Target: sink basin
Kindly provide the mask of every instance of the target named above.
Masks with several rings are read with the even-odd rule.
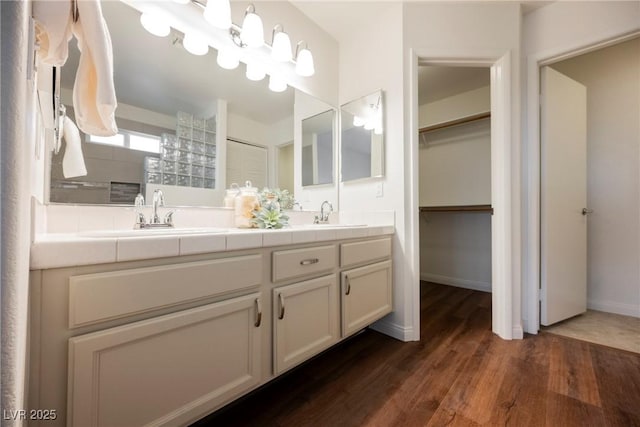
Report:
[[[121,237],[132,237],[153,236],[162,235],[160,236],[171,235],[200,234],[217,233],[223,233],[228,230],[224,228],[206,227],[197,227],[193,228],[162,228],[140,229],[118,230],[104,230],[83,232],[79,234],[85,237],[110,237],[114,238]]]

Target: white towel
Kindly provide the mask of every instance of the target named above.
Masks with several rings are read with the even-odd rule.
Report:
[[[117,104],[113,78],[113,57],[111,40],[108,29],[103,17],[99,0],[76,0],[79,16],[78,20],[74,23],[72,17],[72,2],[68,0],[35,0],[33,7],[33,14],[36,21],[37,39],[40,46],[39,55],[44,62],[54,66],[62,66],[68,57],[68,42],[72,34],[78,39],[78,46],[81,52],[80,60],[75,80],[73,100],[76,120],[79,128],[85,133],[102,136],[112,136],[118,132],[114,114]]]
[[[79,131],[75,124],[68,116],[64,116],[63,129],[63,135],[66,145],[62,164],[63,168],[63,174],[65,178],[70,178],[87,175],[87,172],[83,156]]]
[[[68,55],[68,43],[72,36],[72,32],[71,1],[49,0],[38,0],[33,2],[33,15],[36,22],[35,28],[36,32],[36,39],[38,43],[38,53],[41,61],[52,66],[61,66],[66,62]]]
[[[99,0],[78,0],[79,20],[72,25],[73,33],[78,40],[78,44],[81,54],[75,81],[73,97],[76,122],[82,131],[89,134],[103,136],[111,136],[116,134],[118,130],[115,120],[115,111],[117,104],[113,79],[113,57],[111,40],[108,29],[103,17]]]

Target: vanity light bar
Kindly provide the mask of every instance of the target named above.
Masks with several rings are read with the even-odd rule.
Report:
[[[202,0],[173,0],[177,3],[184,4],[192,3],[203,9],[203,16],[210,25],[220,29],[229,30],[229,34],[235,45],[241,48],[254,48],[266,46],[271,49],[271,57],[275,62],[282,63],[293,62],[295,66],[295,73],[303,77],[309,77],[315,74],[313,56],[306,42],[302,41],[298,42],[296,46],[295,59],[292,54],[290,38],[281,24],[277,24],[272,31],[272,42],[270,46],[264,39],[264,30],[262,20],[256,12],[255,6],[251,4],[246,8],[242,28],[236,25],[231,21],[230,0],[207,0],[205,5]],[[146,29],[156,35],[162,34],[167,31],[160,21],[154,18],[153,21],[160,22],[154,32],[145,25]],[[150,18],[144,19],[151,22]],[[196,50],[200,52],[202,48]]]

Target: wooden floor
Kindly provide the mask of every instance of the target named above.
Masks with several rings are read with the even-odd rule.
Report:
[[[501,426],[640,426],[640,355],[545,333],[516,341],[503,341],[491,333],[491,294],[423,282],[421,290],[421,342],[403,343],[370,330],[364,332],[200,422],[197,426],[332,426]]]

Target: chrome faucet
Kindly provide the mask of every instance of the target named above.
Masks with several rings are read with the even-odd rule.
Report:
[[[164,207],[164,196],[162,190],[156,189],[153,194],[152,214],[150,222],[152,224],[161,224],[158,214],[158,207]]]
[[[163,193],[160,189],[156,189],[153,194],[152,207],[152,213],[148,224],[145,220],[144,214],[142,213],[142,209],[145,205],[144,197],[140,194],[137,195],[134,202],[136,215],[136,221],[134,225],[134,229],[145,229],[159,227],[173,227],[173,215],[174,211],[171,211],[166,214],[163,221],[160,221],[160,218],[158,214],[158,208],[164,206],[164,197]]]
[[[328,223],[329,219],[329,215],[332,211],[333,213],[333,208],[332,204],[328,201],[325,200],[321,205],[320,214],[319,216],[316,215],[314,219],[314,224],[324,224]],[[328,205],[329,210],[325,213],[325,205]]]
[[[144,208],[145,202],[143,194],[138,193],[136,197],[134,202],[136,217],[136,221],[134,227],[137,228],[141,228],[141,225],[145,224],[146,222],[142,209]]]

